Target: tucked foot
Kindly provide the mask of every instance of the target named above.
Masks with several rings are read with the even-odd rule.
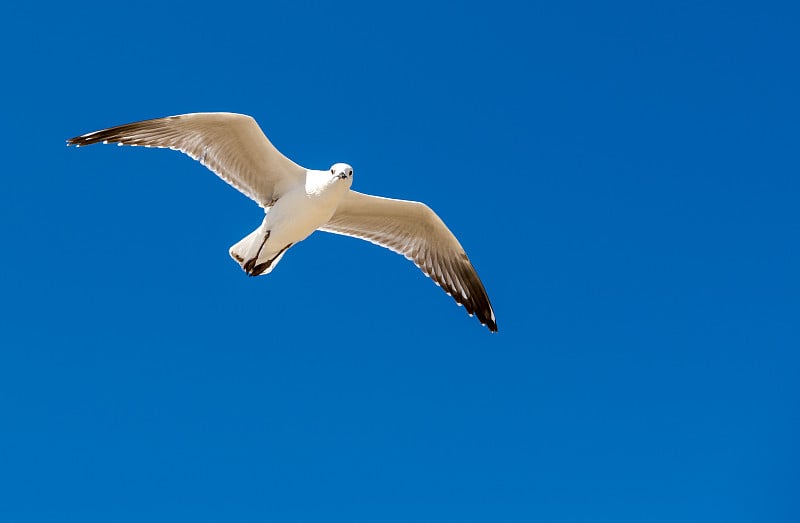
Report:
[[[243,265],[243,267],[247,274],[252,277],[260,275],[270,267],[272,263],[272,260],[262,263],[258,264],[254,263],[258,260],[250,260]]]
[[[288,244],[283,248],[272,258],[264,262],[257,264],[258,258],[253,258],[242,264],[242,267],[249,276],[257,276],[263,273],[269,269],[280,259],[287,249],[294,244]]]
[[[264,263],[256,264],[258,258],[253,258],[243,263],[242,267],[246,273],[250,276],[256,276],[262,273],[266,268]]]

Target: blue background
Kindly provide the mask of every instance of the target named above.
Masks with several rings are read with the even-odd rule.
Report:
[[[798,10],[792,2],[496,2],[486,3],[372,2],[68,3],[5,7],[0,25],[4,94],[0,272],[0,519],[4,521],[587,521],[797,521],[799,517],[800,277]],[[438,212],[463,243],[492,297],[501,331],[493,336],[400,256],[357,240],[318,233],[292,249],[271,276],[248,279],[226,251],[261,221],[260,209],[200,166],[175,152],[101,146],[66,148],[64,139],[108,126],[170,114],[218,110],[251,113],[283,153],[311,169],[342,161],[354,165],[356,191],[424,201]]]

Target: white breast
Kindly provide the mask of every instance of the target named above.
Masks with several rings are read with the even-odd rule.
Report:
[[[341,180],[332,176],[328,171],[309,171],[306,176],[306,183],[296,187],[282,196],[268,212],[264,224],[270,232],[270,243],[284,245],[293,244],[303,240],[321,226],[330,220],[344,194],[349,190],[350,180]]]

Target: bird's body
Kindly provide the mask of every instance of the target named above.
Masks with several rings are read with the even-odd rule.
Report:
[[[305,239],[331,219],[340,201],[349,189],[352,178],[343,179],[331,176],[330,172],[309,170],[306,175],[305,183],[299,183],[290,189],[270,207],[265,210],[265,217],[258,229],[230,248],[230,255],[244,267],[247,273],[254,276],[271,272],[289,247]],[[250,263],[254,269],[258,268],[263,270],[251,270],[244,266]]]
[[[131,123],[68,139],[68,144],[79,146],[100,142],[170,148],[184,152],[207,167],[265,209],[265,216],[260,226],[230,248],[230,254],[250,276],[270,273],[291,246],[305,239],[317,230],[361,238],[399,253],[411,260],[450,295],[492,331],[497,331],[495,316],[484,287],[460,244],[438,216],[423,203],[370,196],[352,191],[353,168],[346,164],[336,163],[327,171],[305,169],[282,155],[269,141],[251,117],[232,113],[194,113]]]

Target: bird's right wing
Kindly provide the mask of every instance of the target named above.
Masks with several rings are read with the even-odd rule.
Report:
[[[270,142],[252,117],[233,113],[193,113],[131,123],[89,133],[67,140],[68,145],[84,146],[99,142],[126,145],[166,148],[180,151],[198,161],[231,185],[263,207],[269,207],[290,187],[303,181],[306,170],[283,155]]]
[[[464,306],[470,315],[477,314],[478,320],[493,332],[497,331],[495,315],[484,286],[460,243],[435,212],[420,202],[390,199],[363,194],[350,190],[343,198],[333,216],[320,230],[363,239],[401,254],[413,262],[460,305]]]

